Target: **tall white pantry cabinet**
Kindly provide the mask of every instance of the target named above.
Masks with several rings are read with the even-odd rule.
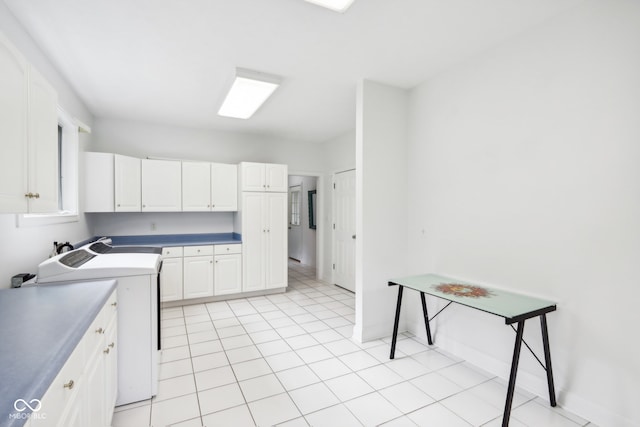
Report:
[[[260,164],[244,162],[240,164],[238,173],[240,190],[239,207],[236,219],[236,228],[242,235],[243,248],[242,252],[243,292],[267,290],[287,287],[287,199],[287,176],[287,165]]]

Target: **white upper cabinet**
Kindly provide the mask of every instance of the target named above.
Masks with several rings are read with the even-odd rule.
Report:
[[[192,162],[182,161],[182,211],[211,211],[211,167],[210,163],[198,162]]]
[[[215,163],[211,163],[211,211],[237,211],[238,205],[237,165]]]
[[[53,212],[58,210],[58,195],[57,94],[51,85],[30,65],[16,48],[0,35],[0,203],[0,213]]]
[[[237,211],[237,166],[228,164],[182,161],[182,183],[183,211]]]
[[[141,160],[137,158],[119,155],[114,155],[114,179],[113,183],[115,190],[115,212],[137,212],[141,211]]]
[[[287,165],[275,164],[265,164],[265,178],[266,190],[264,191],[271,192],[288,192],[288,174]]]
[[[85,172],[83,181],[84,183],[84,212],[114,212],[114,154],[110,153],[84,152],[84,166]]]
[[[258,163],[248,162],[242,162],[240,165],[240,170],[239,174],[241,183],[241,191],[268,192],[287,192],[288,188],[288,176],[287,165]]]
[[[142,159],[142,212],[159,212],[182,211],[182,180],[181,161]]]
[[[137,158],[108,153],[84,152],[84,159],[85,174],[84,181],[85,190],[84,205],[84,212],[141,212],[141,161]]]

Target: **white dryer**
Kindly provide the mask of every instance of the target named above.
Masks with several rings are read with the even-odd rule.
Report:
[[[67,282],[89,281],[99,279],[116,279],[118,283],[118,391],[116,406],[148,399],[157,394],[158,380],[158,352],[160,348],[160,280],[161,258],[158,252],[146,248],[141,253],[132,248],[127,252],[118,247],[116,251],[106,251],[102,253],[90,249],[91,244],[81,248],[52,257],[39,265],[36,281],[37,285],[46,285]]]

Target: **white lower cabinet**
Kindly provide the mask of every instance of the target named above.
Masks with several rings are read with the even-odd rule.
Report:
[[[240,245],[221,245],[215,246],[214,267],[214,295],[225,295],[238,293],[242,292],[242,258]]]
[[[161,282],[161,301],[163,302],[174,301],[183,299],[183,247],[169,247],[163,248],[162,255],[163,256],[160,284]]]
[[[161,301],[166,302],[233,294],[242,293],[242,244],[222,244],[218,245],[188,246],[182,247],[163,247],[163,261],[161,273]]]
[[[214,267],[213,246],[190,246],[184,248],[183,271],[183,298],[186,299],[214,296]]]
[[[41,413],[46,413],[46,417],[31,418],[29,427],[55,426],[60,427],[89,426],[106,427],[111,425],[117,390],[117,295],[114,291],[60,371],[41,400]]]

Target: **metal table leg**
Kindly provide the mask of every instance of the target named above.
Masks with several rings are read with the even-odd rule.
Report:
[[[516,378],[522,342],[525,321],[523,320],[518,322],[518,324],[514,349],[507,394],[502,423],[502,427],[508,427],[512,405],[513,397],[515,389]]]
[[[544,351],[546,368],[548,386],[550,403],[552,407],[556,407],[556,400],[554,384],[551,361],[549,342],[546,318],[546,314],[542,314],[540,317],[542,335]]]
[[[393,332],[391,349],[390,354],[390,359],[394,359],[397,336],[399,321],[401,306],[403,290],[404,286],[400,285],[399,286],[397,302],[396,310],[394,327]]]
[[[420,292],[421,300],[422,304],[423,314],[428,342],[429,345],[433,345],[428,315],[424,292]]]

